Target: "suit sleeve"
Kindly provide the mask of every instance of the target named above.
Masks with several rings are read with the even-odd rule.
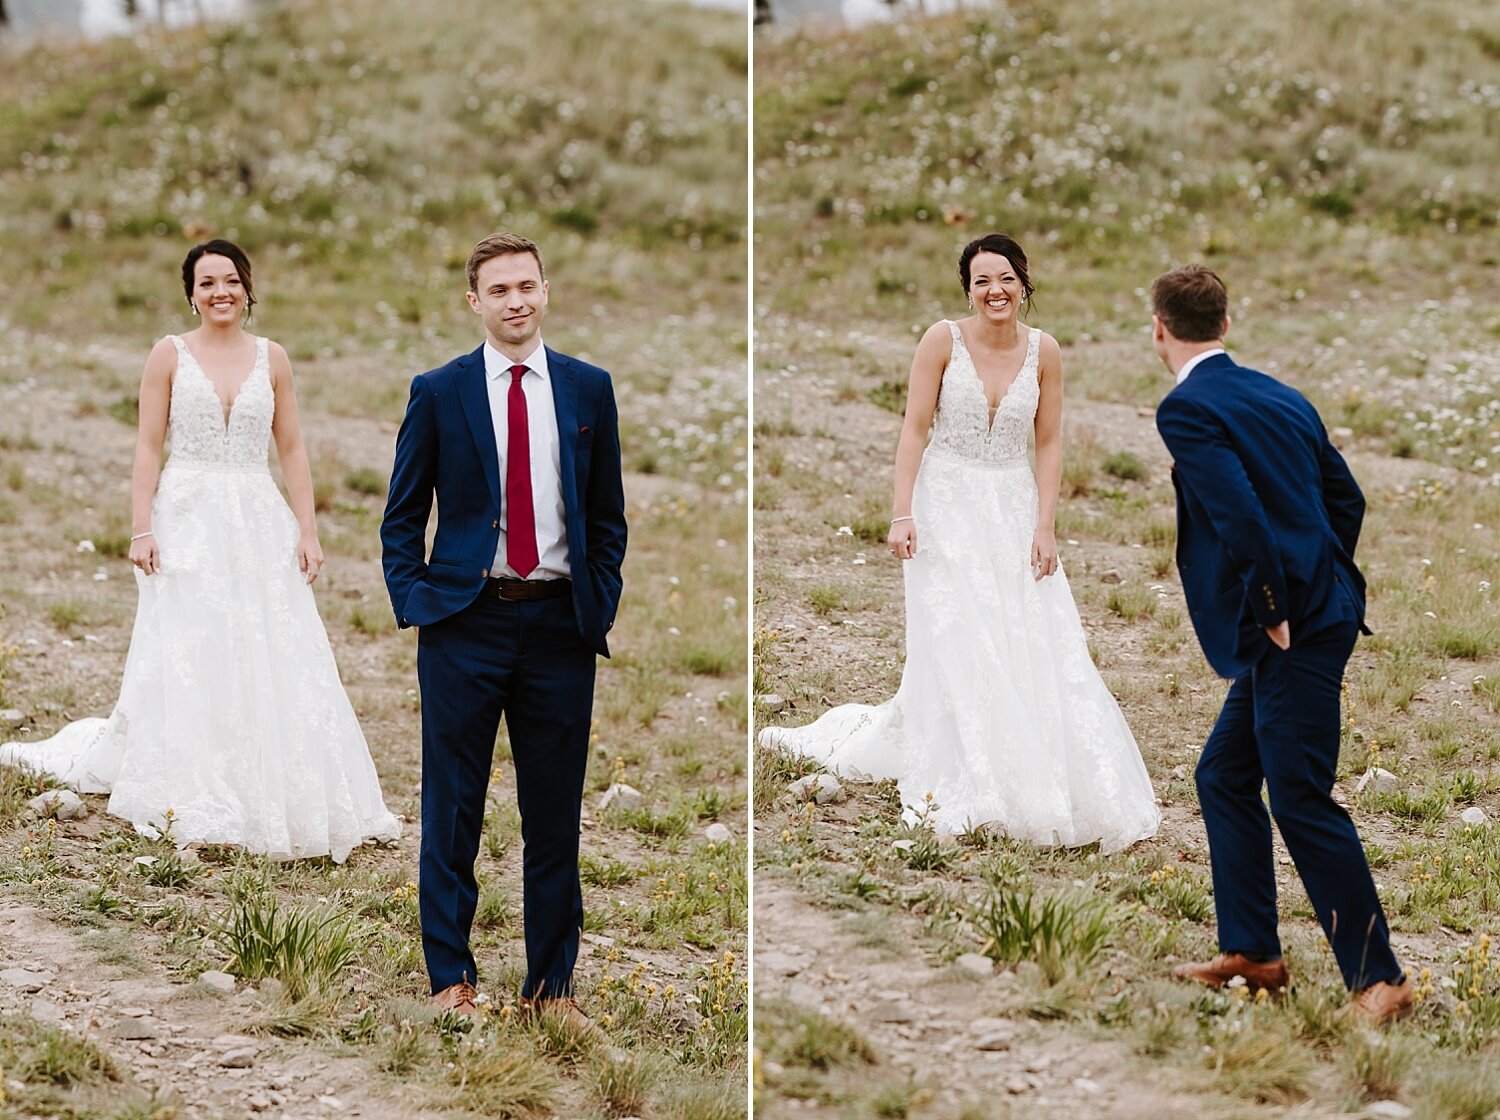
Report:
[[[612,384],[606,380],[602,394],[586,494],[587,558],[597,587],[602,597],[603,627],[607,631],[614,621],[623,585],[621,569],[626,549],[627,533],[617,409]]]
[[[404,609],[413,587],[426,577],[426,530],[433,502],[438,459],[432,393],[425,377],[419,376],[413,380],[407,410],[397,436],[395,457],[381,532],[383,568],[393,610],[400,628],[408,627]]]
[[[1258,624],[1269,629],[1288,619],[1285,576],[1274,532],[1240,458],[1221,420],[1190,400],[1169,396],[1157,410],[1157,427],[1176,463],[1178,483],[1206,514],[1217,537],[1249,593],[1248,602]]]
[[[1325,430],[1320,454],[1323,500],[1329,521],[1344,552],[1352,559],[1358,542],[1366,504],[1361,490],[1340,453],[1329,440]]]

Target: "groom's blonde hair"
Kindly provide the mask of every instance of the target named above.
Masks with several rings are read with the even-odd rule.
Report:
[[[1173,337],[1183,342],[1210,342],[1222,338],[1227,309],[1227,290],[1222,280],[1213,271],[1202,265],[1187,265],[1172,270],[1156,278],[1151,287],[1152,310]]]
[[[476,244],[469,257],[466,271],[469,291],[477,291],[478,272],[484,262],[498,256],[528,253],[535,257],[541,278],[545,282],[545,267],[540,250],[534,242],[520,235],[501,232],[487,236]]]

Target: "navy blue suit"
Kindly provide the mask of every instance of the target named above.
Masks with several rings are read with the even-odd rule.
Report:
[[[606,638],[618,608],[626,534],[617,411],[608,373],[550,349],[546,350],[559,436],[559,460],[571,578],[570,596],[536,600],[504,601],[485,590],[497,547],[503,495],[482,347],[415,378],[399,433],[382,531],[384,576],[399,626],[420,626],[418,662],[423,734],[422,829],[419,899],[426,961],[434,993],[478,974],[468,940],[478,895],[474,873],[496,733],[503,714],[514,759],[522,824],[527,997],[570,996],[583,914],[578,869],[580,817],[597,655],[609,656]],[[430,557],[426,551],[426,531],[435,498],[439,519]]]
[[[1221,951],[1280,956],[1271,830],[1260,792],[1264,783],[1276,821],[1351,991],[1401,977],[1362,846],[1348,813],[1332,799],[1340,737],[1340,692],[1344,670],[1365,616],[1365,583],[1353,559],[1364,511],[1364,497],[1313,407],[1302,395],[1263,373],[1237,365],[1227,354],[1206,358],[1160,403],[1155,422],[1173,458],[1178,527],[1177,560],[1192,623],[1211,666],[1234,682],[1197,766],[1196,781],[1209,840]],[[1292,649],[1282,652],[1265,632],[1289,621]]]

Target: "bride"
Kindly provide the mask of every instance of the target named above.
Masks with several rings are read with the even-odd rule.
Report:
[[[386,808],[365,740],[340,680],[310,587],[322,565],[308,461],[301,437],[290,363],[283,348],[242,328],[254,300],[249,260],[233,242],[213,240],[192,248],[182,266],[185,295],[202,324],[187,334],[160,339],[147,360],[141,387],[138,439],[133,472],[131,560],[137,569],[139,604],[118,701],[109,718],[75,721],[44,742],[0,745],[0,764],[33,768],[85,792],[110,792],[108,811],[147,835],[166,834],[180,845],[196,842],[235,845],[281,860],[328,855],[341,862],[365,840],[397,838],[400,825]],[[266,464],[269,439],[274,438],[295,516],[276,487]],[[161,452],[170,433],[172,455],[163,469]]]
[[[1061,470],[1062,367],[1059,346],[1051,337],[1020,322],[1018,313],[1033,293],[1025,253],[1008,235],[991,234],[971,242],[962,252],[958,272],[975,314],[961,321],[942,321],[927,330],[913,359],[907,408],[896,457],[894,512],[888,541],[892,555],[904,560],[908,655],[896,697],[877,707],[855,704],[833,708],[809,726],[762,730],[761,746],[807,756],[848,777],[897,778],[908,817],[929,802],[928,819],[940,831],[955,832],[982,825],[1038,844],[1076,846],[1097,841],[1110,852],[1155,834],[1161,820],[1146,768],[1117,705],[1095,668],[1058,555],[1054,527]],[[1028,435],[1035,430],[1036,474],[1028,462]]]

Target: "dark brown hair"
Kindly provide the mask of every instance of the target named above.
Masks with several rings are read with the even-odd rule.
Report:
[[[469,291],[477,291],[478,272],[484,262],[495,257],[512,254],[529,253],[536,259],[541,279],[545,282],[545,266],[540,251],[535,243],[523,236],[507,233],[494,233],[477,243],[469,256],[466,271]]]
[[[1220,277],[1203,265],[1187,265],[1172,270],[1156,278],[1151,287],[1152,310],[1172,336],[1181,342],[1209,342],[1219,340],[1223,335],[1228,301],[1226,288]]]
[[[189,306],[193,306],[193,293],[196,265],[201,258],[208,255],[224,256],[234,265],[246,296],[246,318],[257,301],[253,291],[251,264],[243,249],[233,242],[223,239],[212,239],[194,246],[187,254],[182,265],[182,275],[184,290]]]
[[[1024,302],[1029,309],[1035,288],[1029,277],[1029,269],[1026,254],[1019,244],[1008,235],[1001,233],[990,233],[970,242],[961,253],[958,269],[964,293],[968,294],[971,281],[971,265],[974,258],[982,252],[994,253],[1006,258],[1022,285]]]

